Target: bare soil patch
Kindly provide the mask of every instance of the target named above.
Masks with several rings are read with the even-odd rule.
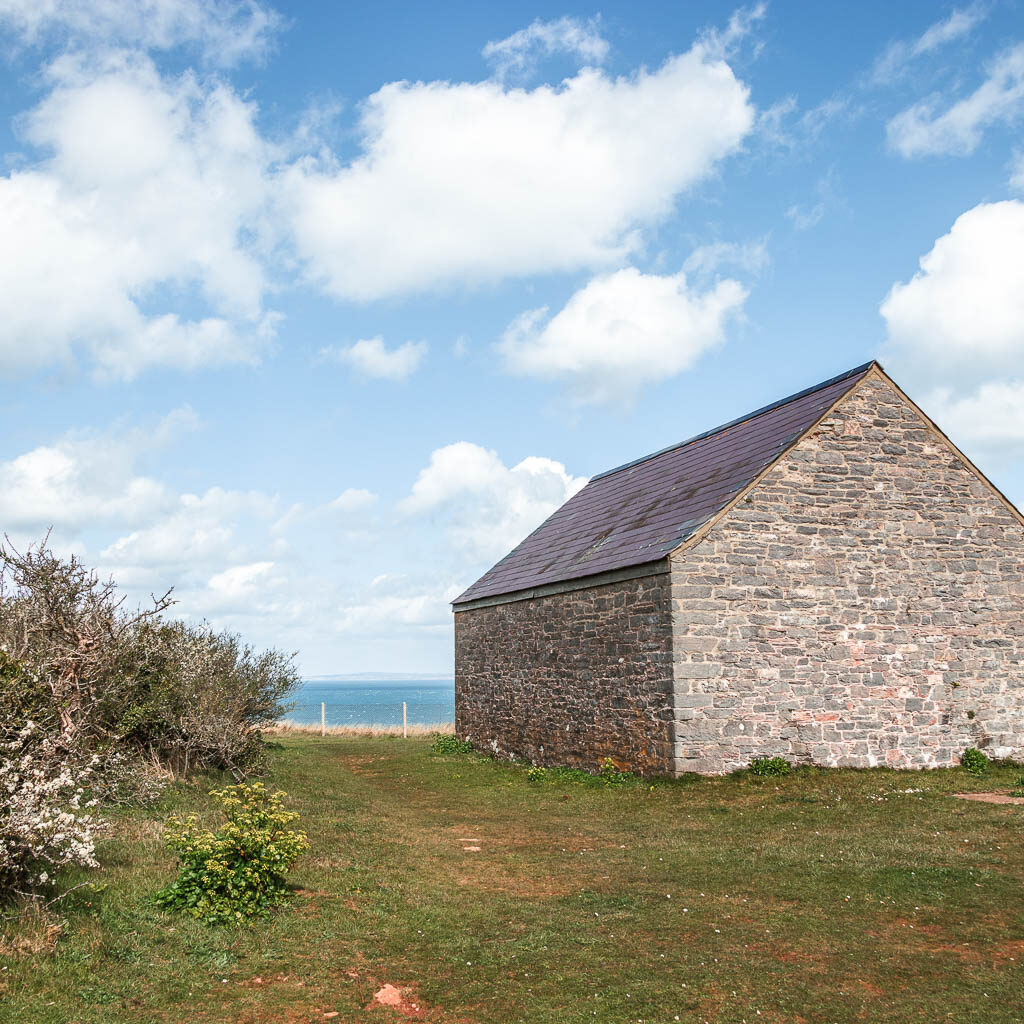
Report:
[[[387,982],[374,993],[372,1004],[366,1008],[371,1009],[375,1004],[387,1007],[409,1019],[423,1018],[424,1014],[424,1008],[421,1001],[417,999],[411,989],[397,987]]]
[[[1007,794],[995,792],[980,792],[976,793],[954,793],[953,796],[959,799],[968,800],[986,803],[1004,805],[1024,805],[1024,797],[1011,796]]]

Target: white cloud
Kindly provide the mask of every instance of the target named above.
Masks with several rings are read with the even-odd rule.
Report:
[[[892,42],[876,61],[871,74],[872,81],[876,84],[889,84],[900,76],[914,59],[931,53],[943,46],[970,33],[987,15],[985,8],[977,3],[966,8],[956,9],[946,18],[931,25],[916,39]]]
[[[20,246],[0,254],[0,369],[16,370],[81,361],[101,377],[129,379],[152,367],[192,368],[259,360],[273,344],[280,315],[266,307],[270,273],[283,242],[292,241],[307,275],[337,297],[360,300],[538,273],[615,265],[644,245],[644,230],[671,214],[674,201],[740,145],[755,118],[747,90],[707,40],[656,69],[616,78],[590,68],[558,85],[516,90],[499,83],[389,83],[365,101],[358,126],[360,153],[344,164],[318,141],[316,155],[299,156],[267,141],[256,126],[257,110],[223,82],[187,73],[164,77],[143,53],[97,48],[64,53],[43,70],[48,95],[19,121],[33,154],[18,156],[15,170],[0,178],[0,237],[18,237]],[[148,0],[149,20],[128,10],[114,36],[140,46],[191,38],[181,25],[202,25],[202,12],[230,21],[264,10],[254,5],[219,6],[199,0]],[[35,8],[8,2],[5,17],[28,39],[55,29],[76,33],[92,11],[102,26],[126,6],[103,3]],[[348,357],[369,375],[408,376],[426,348],[413,341],[390,350],[373,337],[350,347]],[[584,52],[598,44],[584,35],[575,44]]]
[[[786,211],[786,216],[797,231],[804,231],[815,227],[829,210],[844,206],[844,201],[838,191],[834,167],[816,181],[814,192],[817,202],[798,203],[791,205]]]
[[[710,56],[720,59],[724,59],[733,55],[741,43],[751,35],[756,24],[763,20],[767,12],[767,3],[759,2],[751,6],[739,8],[732,14],[725,29],[710,28],[701,35],[700,43]],[[759,44],[756,49],[761,49]]]
[[[789,146],[793,144],[793,140],[786,126],[786,120],[792,116],[798,109],[796,96],[788,95],[759,111],[756,123],[757,134],[773,144]]]
[[[329,347],[321,350],[321,356],[348,364],[367,376],[393,380],[402,380],[407,378],[418,368],[427,351],[427,344],[423,342],[407,342],[392,349],[387,348],[381,336],[360,340],[348,347]]]
[[[283,543],[288,543],[281,539],[294,530],[301,530],[305,537],[327,533],[336,538],[343,538],[347,541],[368,540],[380,533],[380,523],[377,517],[367,514],[379,501],[379,496],[368,489],[350,487],[345,489],[334,499],[325,503],[307,504],[295,501],[273,524],[272,533]]]
[[[241,491],[212,486],[201,494],[177,494],[156,513],[146,517],[139,527],[116,538],[93,557],[103,573],[112,575],[135,601],[145,601],[146,595],[172,588],[176,602],[174,613],[192,621],[209,620],[215,627],[239,630],[256,643],[284,644],[284,634],[295,625],[296,618],[307,614],[311,629],[326,592],[333,586],[320,564],[308,566],[282,535],[289,514],[281,518],[279,498],[256,490]]]
[[[538,61],[544,57],[560,53],[577,57],[582,63],[593,66],[602,64],[607,56],[610,44],[601,36],[598,22],[594,19],[584,22],[570,16],[550,21],[536,20],[528,26],[499,41],[488,42],[482,52],[483,57],[494,65],[497,75],[502,78],[513,72],[523,74],[531,71]]]
[[[344,512],[358,511],[368,508],[378,500],[377,495],[367,489],[347,488],[336,498],[331,503],[331,507]]]
[[[980,205],[965,212],[920,260],[920,271],[908,282],[895,284],[879,309],[888,326],[889,343],[886,357],[929,390],[921,404],[957,443],[989,449],[1019,450],[1024,436],[1024,384],[1021,379],[1024,354],[1024,204],[1014,200]]]
[[[760,111],[757,118],[756,132],[761,139],[773,146],[792,151],[805,147],[819,138],[826,127],[840,118],[852,121],[859,117],[863,111],[860,106],[853,103],[851,97],[837,93],[811,108],[801,111],[795,96],[787,96]]]
[[[250,609],[254,602],[264,600],[269,586],[274,582],[269,577],[275,565],[271,560],[233,566],[211,577],[208,581],[209,602],[208,607],[212,607],[222,614],[231,611],[244,611]]]
[[[0,179],[0,236],[20,240],[0,253],[0,368],[33,367],[83,354],[100,375],[128,378],[153,365],[183,367],[256,360],[272,340],[278,315],[263,309],[267,234],[263,221],[270,151],[254,127],[255,109],[221,83],[201,84],[192,74],[163,79],[148,59],[115,53],[97,66],[79,57],[62,57],[48,69],[52,91],[23,121],[28,140],[51,156]],[[205,309],[197,319],[184,318],[162,288],[187,295],[187,307]]]
[[[24,44],[33,45],[53,41],[73,40],[78,47],[87,42],[99,46],[124,45],[164,51],[182,44],[198,48],[206,61],[222,66],[231,66],[243,59],[263,56],[283,21],[271,8],[252,0],[105,0],[0,0],[0,23]]]
[[[629,402],[644,384],[670,377],[690,367],[704,351],[722,342],[728,318],[739,313],[747,294],[741,283],[728,278],[701,292],[689,286],[684,272],[666,276],[644,274],[633,267],[596,277],[573,295],[560,312],[547,319],[547,308],[523,312],[507,329],[499,345],[510,371],[521,374],[563,379],[581,402]]]
[[[165,314],[125,321],[135,325],[135,329],[107,339],[97,338],[91,346],[98,374],[105,377],[132,379],[145,370],[158,367],[180,370],[194,370],[202,367],[235,363],[256,364],[275,336],[280,314],[268,313],[244,327],[220,317],[207,317],[197,321],[183,321],[177,314]]]
[[[76,530],[88,525],[110,523],[143,516],[163,504],[167,496],[162,486],[148,477],[127,475],[120,454],[103,444],[67,441],[55,446],[41,446],[0,465],[0,513],[6,528],[28,529],[41,534],[51,524]],[[109,491],[96,485],[101,478],[114,485]]]
[[[0,533],[11,529],[37,540],[52,525],[66,534],[76,534],[85,529],[138,523],[160,514],[173,503],[173,495],[161,482],[136,470],[140,456],[168,444],[196,426],[195,414],[187,407],[169,414],[152,432],[115,430],[102,434],[68,434],[49,444],[42,445],[0,464]]]
[[[509,469],[495,452],[463,440],[432,452],[429,465],[420,472],[408,496],[399,505],[399,511],[408,516],[443,515],[448,537],[462,560],[482,565],[505,554],[586,483],[586,479],[570,476],[560,462],[531,455]]]
[[[818,138],[826,126],[840,117],[846,115],[852,118],[858,116],[859,111],[851,106],[851,100],[847,97],[837,93],[801,114],[799,124],[800,128],[807,138],[814,139]]]
[[[683,265],[683,269],[686,274],[711,274],[724,267],[734,267],[751,274],[759,274],[768,266],[770,259],[767,247],[767,238],[738,243],[718,242],[698,247],[687,258]]]
[[[822,200],[812,206],[797,204],[790,206],[786,211],[786,217],[791,221],[796,231],[803,231],[811,229],[820,222],[825,212],[825,205]]]
[[[955,442],[964,447],[1008,449],[1024,452],[1024,380],[1011,378],[986,382],[962,395],[956,395],[952,388],[938,388],[922,401],[922,407]]]
[[[1001,55],[990,66],[986,80],[969,96],[942,110],[941,98],[935,97],[923,101],[900,113],[887,123],[887,133],[890,146],[905,158],[942,154],[965,155],[972,153],[981,140],[984,129],[993,124],[1016,118],[1024,107],[1024,44],[1019,44]]]
[[[1018,191],[1024,192],[1024,153],[1018,152],[1014,154],[1011,170],[1010,187]]]
[[[0,463],[0,534],[11,532],[20,546],[38,541],[52,525],[54,546],[61,551],[74,550],[103,575],[111,574],[130,596],[129,604],[145,603],[149,594],[174,587],[183,604],[179,610],[193,617],[216,613],[218,591],[209,591],[206,580],[239,563],[253,561],[252,536],[259,538],[255,549],[265,553],[275,545],[266,534],[278,512],[277,499],[257,491],[236,491],[213,486],[200,495],[177,492],[156,475],[139,472],[139,462],[150,461],[164,448],[181,445],[184,436],[199,425],[194,412],[186,406],[169,414],[151,430],[129,429],[120,421],[103,433],[69,434]]]
[[[404,627],[450,629],[451,617],[450,602],[462,592],[458,583],[424,588],[407,584],[394,593],[380,595],[372,593],[359,600],[341,604],[337,610],[334,628],[341,633],[355,633],[374,636],[393,636],[395,631]],[[371,590],[380,589],[380,577],[371,586]]]
[[[177,496],[161,516],[152,518],[145,526],[119,538],[101,552],[105,565],[117,567],[119,575],[134,582],[159,570],[172,568],[190,576],[220,563],[226,558],[243,556],[241,550],[236,548],[236,529],[238,520],[246,516],[255,516],[265,521],[272,518],[277,508],[275,500],[260,492],[241,492],[212,487],[202,495],[184,494]]]
[[[670,215],[675,198],[711,173],[718,161],[737,149],[755,120],[747,89],[725,63],[699,44],[653,71],[642,69],[627,77],[612,78],[600,70],[585,69],[556,87],[544,85],[531,90],[507,88],[500,83],[401,82],[388,84],[365,100],[358,129],[363,153],[346,165],[330,157],[301,160],[283,176],[283,199],[290,211],[296,244],[312,278],[337,297],[364,300],[444,286],[619,263],[642,245],[642,229]]]
[[[936,240],[931,250],[920,259],[920,271],[908,282],[895,284],[881,306],[891,344],[917,355],[931,365],[976,373],[994,369],[1006,372],[1020,370],[1024,353],[1024,201],[1009,200],[975,207],[958,217],[948,234]]]
[[[916,40],[910,46],[910,52],[914,57],[931,52],[939,47],[968,33],[987,16],[987,12],[981,4],[975,4],[968,8],[955,10],[944,20],[933,24]]]

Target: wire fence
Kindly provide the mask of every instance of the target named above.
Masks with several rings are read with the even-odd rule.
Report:
[[[298,703],[282,717],[282,722],[293,725],[318,726],[323,728],[368,726],[401,727],[405,726],[428,727],[448,725],[455,723],[454,699],[447,702],[334,703],[318,702]]]

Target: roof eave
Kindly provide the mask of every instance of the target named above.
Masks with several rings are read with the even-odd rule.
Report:
[[[453,612],[458,613],[486,607],[512,603],[608,585],[629,580],[664,574],[669,571],[668,557],[664,556],[654,561],[618,568],[587,576],[579,576],[517,591],[485,596],[464,601],[459,598],[452,602]]]

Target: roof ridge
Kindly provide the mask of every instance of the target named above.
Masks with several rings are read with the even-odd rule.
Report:
[[[634,467],[655,458],[712,436],[732,427],[750,420],[859,374],[865,373],[872,367],[879,364],[873,359],[865,363],[819,383],[725,423],[695,435],[687,439],[593,476],[589,480],[594,481]]]

